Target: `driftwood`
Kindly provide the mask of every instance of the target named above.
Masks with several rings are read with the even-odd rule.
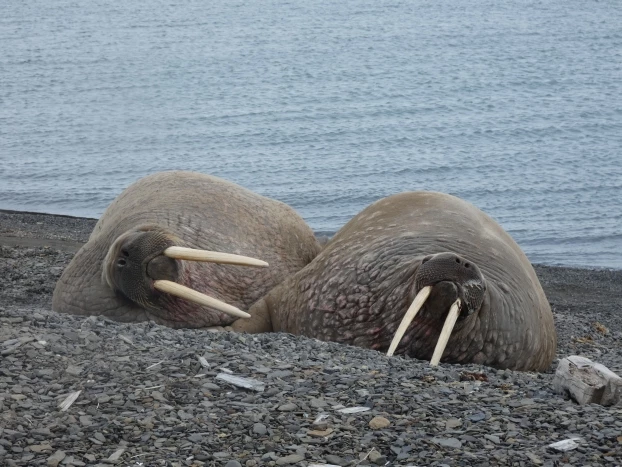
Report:
[[[561,360],[556,371],[553,383],[555,390],[562,393],[567,393],[581,405],[591,403],[606,405],[611,405],[622,403],[622,378],[603,365],[592,361],[584,357],[576,356],[570,356]]]

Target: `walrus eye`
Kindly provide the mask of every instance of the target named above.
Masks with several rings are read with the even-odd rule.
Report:
[[[125,259],[122,258],[117,261],[117,266],[120,267],[124,267],[127,263]]]

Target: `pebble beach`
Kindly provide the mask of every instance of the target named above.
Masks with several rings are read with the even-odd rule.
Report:
[[[325,465],[454,466],[465,465],[622,466],[622,406],[581,405],[554,391],[552,383],[558,360],[568,355],[583,355],[622,375],[622,270],[576,269],[534,265],[553,310],[558,334],[558,357],[546,373],[502,371],[477,365],[441,365],[433,369],[427,362],[399,357],[389,358],[378,352],[284,334],[247,335],[196,330],[174,330],[151,323],[122,324],[100,317],[81,317],[57,314],[50,309],[54,284],[81,244],[86,241],[96,221],[91,219],[7,211],[0,212],[0,466],[235,466]],[[575,448],[565,451],[550,445],[574,437]]]

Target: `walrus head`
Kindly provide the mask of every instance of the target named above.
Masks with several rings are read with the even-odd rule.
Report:
[[[260,267],[267,267],[269,263],[256,259],[243,256],[181,247],[182,241],[174,235],[157,226],[139,226],[120,235],[111,245],[102,265],[102,279],[115,293],[156,314],[164,312],[169,315],[172,308],[179,310],[178,298],[192,303],[180,307],[186,310],[194,304],[207,307],[237,318],[247,318],[251,315],[216,298],[211,297],[182,284],[193,282],[193,270],[185,261],[194,261]]]

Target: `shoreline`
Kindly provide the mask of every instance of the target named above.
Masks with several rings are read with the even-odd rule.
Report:
[[[76,216],[72,215],[51,213],[32,211],[14,210],[8,209],[4,209],[0,208],[0,213],[9,214],[16,214],[37,215],[46,216],[61,217],[78,219],[91,220],[97,220],[97,218],[86,217],[82,216]]]
[[[21,246],[20,239],[30,238],[32,240],[24,240],[23,246],[35,247],[40,246],[48,246],[58,248],[67,248],[67,251],[75,251],[89,239],[84,230],[88,228],[92,229],[98,220],[97,218],[40,212],[0,209],[0,245],[11,246]],[[70,231],[66,232],[67,237],[60,238],[61,242],[55,241],[50,244],[47,240],[60,240],[54,237],[54,230],[50,235],[41,229],[37,229],[38,236],[32,236],[29,229],[25,231],[19,229],[18,226],[31,226],[55,218],[62,219],[79,224],[83,224],[82,228],[78,229],[78,236],[72,237]],[[622,271],[622,269],[610,267],[599,267],[595,266],[585,267],[570,266],[561,264],[554,264],[532,263],[535,268],[554,268],[584,271]],[[335,234],[328,235],[324,232],[314,232],[318,238],[329,238]],[[63,222],[55,221],[49,223],[53,226]]]
[[[557,358],[544,373],[515,372],[474,365],[447,365],[431,368],[427,362],[399,357],[389,359],[379,352],[279,333],[250,336],[193,329],[174,330],[150,322],[125,324],[98,317],[63,315],[51,311],[51,297],[57,278],[95,226],[96,219],[0,210],[0,355],[0,464],[17,466],[52,465],[59,459],[66,465],[134,465],[137,458],[145,465],[244,466],[329,464],[336,465],[617,465],[622,464],[622,405],[607,407],[591,404],[582,407],[552,389],[552,379],[560,357],[582,355],[622,375],[622,271],[533,265],[553,310],[558,337]],[[235,387],[221,378],[229,373],[261,383],[262,392]],[[548,444],[573,437],[581,437],[578,449],[567,452],[554,451]],[[57,405],[76,391],[81,391],[75,403],[64,412]],[[363,407],[362,412],[340,413],[343,407]],[[314,424],[320,414],[327,419]]]

